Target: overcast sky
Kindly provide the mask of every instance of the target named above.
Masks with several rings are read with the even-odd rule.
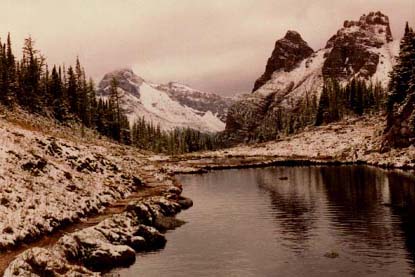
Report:
[[[47,58],[50,64],[57,63],[73,64],[78,54],[89,75],[97,81],[107,72],[118,68],[129,67],[145,79],[155,82],[179,81],[200,89],[226,95],[250,91],[256,78],[263,73],[267,59],[270,55],[276,40],[284,36],[288,29],[298,31],[313,49],[323,48],[327,40],[341,27],[344,20],[349,19],[357,20],[363,13],[380,10],[389,16],[393,35],[395,39],[402,36],[405,21],[409,21],[411,25],[415,25],[415,0],[213,0],[34,0],[0,0],[0,34],[3,38],[10,30],[16,51],[20,51],[23,39],[30,34],[36,41],[37,46]]]

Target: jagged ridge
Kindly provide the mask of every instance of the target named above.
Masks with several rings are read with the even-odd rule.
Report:
[[[369,81],[379,82],[386,88],[389,78],[388,74],[392,67],[397,50],[397,43],[393,40],[389,25],[389,18],[380,12],[372,12],[367,15],[362,15],[358,21],[345,21],[342,28],[328,40],[325,48],[310,53],[307,45],[298,33],[290,31],[284,38],[276,42],[276,46],[267,64],[266,71],[257,81],[255,85],[256,90],[233,105],[230,109],[228,115],[225,135],[239,141],[253,137],[265,131],[275,137],[282,126],[278,126],[278,122],[281,115],[289,115],[287,120],[296,121],[305,110],[319,100],[325,79],[336,79],[344,85],[353,78],[363,78]],[[282,53],[282,44],[290,54],[289,59]],[[277,64],[271,61],[280,61]],[[293,39],[298,43],[292,43]]]

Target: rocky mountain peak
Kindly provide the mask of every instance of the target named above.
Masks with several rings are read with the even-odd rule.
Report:
[[[299,33],[295,31],[289,30],[283,38],[276,41],[274,49],[271,56],[268,60],[264,74],[256,81],[254,87],[253,91],[255,91],[263,85],[270,80],[273,73],[278,70],[290,71],[296,67],[301,61],[308,57],[314,52],[312,48],[308,46],[307,42],[304,41]]]
[[[114,78],[117,80],[117,87],[121,97],[120,104],[131,124],[136,120],[143,118],[148,122],[152,122],[155,126],[159,124],[162,130],[172,130],[176,128],[190,128],[204,132],[213,132],[222,131],[225,126],[225,121],[228,108],[235,101],[212,93],[207,93],[176,82],[170,82],[166,84],[158,84],[147,81],[135,74],[132,69],[124,68],[107,73],[98,84],[97,97],[106,100],[110,96],[111,90],[111,83]]]
[[[134,73],[132,69],[128,68],[121,69],[115,70],[104,75],[103,79],[99,82],[98,87],[98,91],[100,96],[108,96],[110,92],[110,87],[111,83],[114,78],[118,81],[118,87],[123,89],[125,91],[130,92],[133,96],[139,97],[139,91],[138,87],[144,82],[144,79],[138,76]]]
[[[379,52],[374,49],[379,49],[393,40],[390,28],[388,17],[380,12],[371,12],[367,15],[362,15],[359,20],[355,21],[346,20],[340,30],[330,38],[326,45],[326,49],[331,49],[324,63],[323,72],[324,77],[329,78],[334,78],[340,80],[346,80],[356,76],[368,79],[375,74],[379,61]]]
[[[392,41],[393,39],[391,31],[388,17],[382,13],[378,11],[379,12],[371,12],[367,15],[362,15],[358,21],[348,20],[344,21],[343,26],[335,35],[331,37],[327,43],[326,48],[330,48],[334,46],[336,40],[353,37],[358,42],[365,45],[375,47],[380,47],[384,44]]]
[[[284,39],[286,39],[290,41],[299,43],[299,44],[303,42],[304,42],[304,41],[301,36],[298,32],[292,30],[288,30],[285,36],[284,35]]]
[[[384,31],[385,31],[385,35],[388,42],[393,40],[392,35],[390,28],[389,18],[381,12],[377,11],[378,12],[371,12],[367,15],[362,15],[357,23],[361,26],[366,27],[371,25],[373,26],[377,25],[381,25],[385,26]],[[378,29],[381,30],[383,29]]]

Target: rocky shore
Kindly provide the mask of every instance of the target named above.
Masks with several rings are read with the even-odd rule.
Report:
[[[102,276],[99,272],[120,266],[127,266],[135,262],[136,252],[160,248],[164,247],[166,240],[161,230],[170,229],[182,223],[173,216],[183,209],[189,208],[192,204],[191,200],[180,196],[182,189],[177,186],[170,186],[161,196],[154,196],[130,203],[124,212],[108,218],[96,225],[64,236],[54,245],[50,248],[32,248],[22,253],[9,265],[4,274],[5,277],[14,276]]]

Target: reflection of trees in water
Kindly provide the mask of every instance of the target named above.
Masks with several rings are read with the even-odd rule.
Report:
[[[294,248],[302,249],[306,247],[306,243],[311,237],[311,231],[314,227],[316,219],[316,194],[311,192],[315,186],[315,168],[309,167],[307,168],[276,168],[272,170],[264,171],[257,175],[257,183],[259,187],[266,190],[269,194],[271,198],[271,207],[274,211],[273,216],[281,229],[280,231],[284,238],[296,245]],[[288,177],[288,180],[280,180],[279,177]]]
[[[295,244],[294,248],[305,248],[313,233],[319,216],[327,216],[336,237],[343,241],[353,249],[362,249],[366,251],[376,251],[376,256],[393,258],[397,250],[402,247],[400,238],[404,236],[404,241],[411,260],[415,261],[415,180],[395,173],[387,173],[374,168],[359,166],[346,166],[344,167],[328,167],[278,168],[264,171],[256,175],[256,180],[259,186],[267,191],[271,198],[271,207],[274,212],[273,216],[284,239]],[[391,208],[382,204],[390,200]],[[281,180],[278,178],[287,176],[289,180]],[[320,208],[325,207],[325,212]],[[321,206],[322,202],[327,204]]]
[[[399,224],[404,236],[405,241],[405,245],[409,254],[409,259],[411,259],[414,268],[415,265],[415,178],[412,176],[403,176],[394,172],[390,172],[388,175],[390,195],[390,199],[391,209],[392,213],[400,219]],[[415,269],[414,274],[415,276]]]
[[[357,166],[352,167],[348,167],[326,168],[321,168],[321,174],[327,196],[328,204],[331,220],[335,228],[344,235],[352,237],[356,243],[365,243],[376,249],[385,250],[390,248],[390,239],[394,237],[394,231],[393,227],[390,223],[390,213],[382,204],[383,195],[386,184],[386,177],[384,173],[378,170],[373,168]]]
[[[371,248],[379,250],[377,256],[382,255],[386,257],[390,257],[394,254],[394,250],[401,247],[401,242],[395,239],[403,236],[396,225],[396,219],[390,209],[382,204],[384,198],[398,198],[391,203],[401,203],[403,195],[408,196],[406,189],[401,186],[402,182],[402,176],[396,176],[397,179],[392,181],[385,173],[377,169],[366,167],[341,167],[335,170],[330,170],[330,168],[321,168],[321,174],[329,203],[331,220],[337,231],[346,236],[343,240],[352,243],[356,243],[355,247],[361,248],[365,244]]]

